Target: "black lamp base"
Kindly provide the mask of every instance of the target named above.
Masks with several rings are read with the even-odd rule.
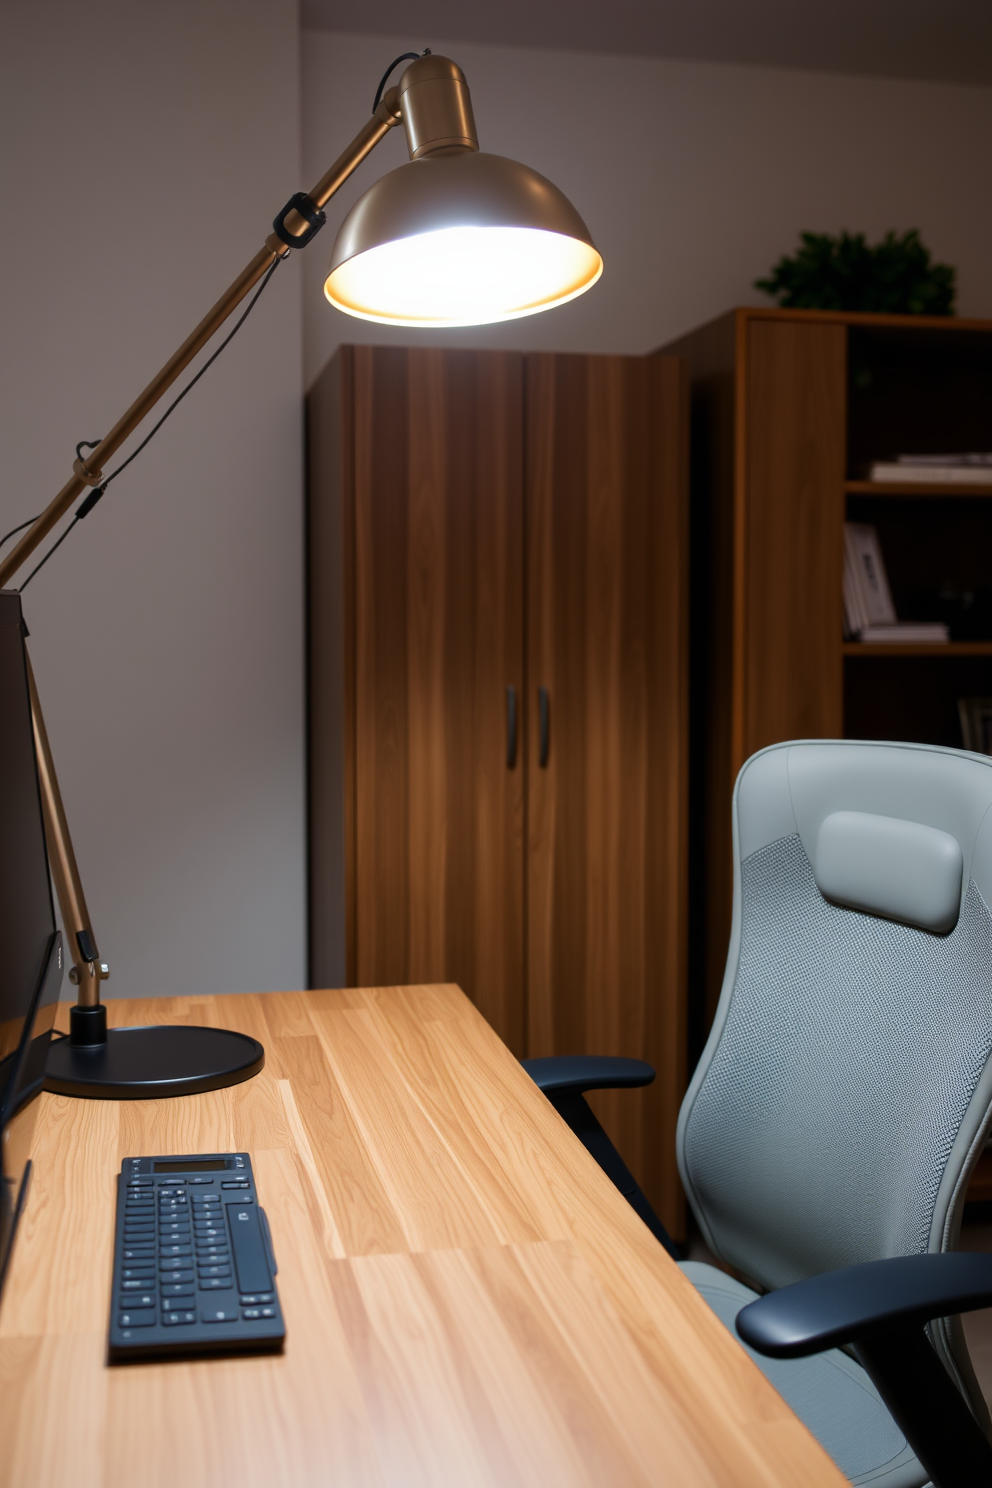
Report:
[[[247,1035],[222,1029],[184,1025],[163,1025],[112,1029],[98,1042],[78,1042],[70,1036],[52,1041],[48,1054],[44,1089],[55,1093],[90,1099],[155,1099],[200,1093],[240,1083],[257,1073],[264,1065],[264,1046]]]

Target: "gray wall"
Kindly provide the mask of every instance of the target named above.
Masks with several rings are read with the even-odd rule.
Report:
[[[303,34],[303,162],[307,184],[317,178],[370,111],[376,82],[393,55],[428,45],[459,60],[469,79],[483,149],[521,159],[556,181],[583,214],[605,258],[605,276],[590,294],[556,312],[503,326],[438,334],[377,328],[328,310],[319,293],[331,233],[357,195],[376,175],[406,158],[401,129],[389,136],[332,205],[330,225],[305,264],[305,376],[308,386],[340,341],[417,342],[429,335],[452,344],[642,353],[739,303],[770,303],[750,286],[784,252],[793,250],[800,230],[865,230],[873,240],[889,228],[919,227],[935,255],[960,268],[960,313],[992,316],[992,193],[988,190],[992,139],[992,89],[729,65],[478,46],[431,36],[368,37],[306,30]]]
[[[258,990],[301,985],[304,977],[304,832],[301,436],[299,265],[284,265],[242,331],[149,447],[29,587],[24,598],[33,659],[95,929],[113,971],[108,996]],[[69,474],[76,441],[102,435],[261,244],[275,212],[299,182],[299,32],[294,0],[173,0],[169,6],[122,0],[5,0],[0,23],[3,233],[6,271],[0,284],[2,531],[45,506]]]

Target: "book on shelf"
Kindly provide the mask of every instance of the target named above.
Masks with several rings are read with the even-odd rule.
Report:
[[[905,644],[909,643],[922,644],[947,644],[950,638],[948,626],[942,622],[898,622],[890,625],[870,625],[861,630],[858,636],[860,642],[868,644]]]
[[[964,749],[992,756],[992,698],[984,697],[964,697],[958,699],[958,709]]]
[[[884,560],[876,528],[869,524],[845,522],[843,588],[845,637],[869,644],[946,644],[949,640],[948,626],[941,622],[899,622],[891,595]]]
[[[888,583],[884,561],[875,527],[869,524],[844,522],[844,559],[843,588],[846,634],[854,638],[869,625],[893,625],[897,618]]]
[[[897,455],[894,460],[872,462],[866,469],[866,479],[875,482],[925,484],[992,484],[992,452],[968,452],[962,453]]]

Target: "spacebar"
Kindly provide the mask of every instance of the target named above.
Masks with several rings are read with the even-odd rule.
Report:
[[[228,1203],[226,1208],[240,1293],[264,1292],[271,1289],[272,1284],[258,1219],[257,1206]]]

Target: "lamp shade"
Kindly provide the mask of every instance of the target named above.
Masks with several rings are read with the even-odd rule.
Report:
[[[513,160],[472,150],[441,150],[409,162],[378,180],[350,210],[335,241],[324,289],[330,304],[352,316],[388,324],[421,327],[472,325],[517,318],[560,305],[589,289],[602,274],[602,260],[584,223],[567,198],[547,179]]]

